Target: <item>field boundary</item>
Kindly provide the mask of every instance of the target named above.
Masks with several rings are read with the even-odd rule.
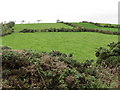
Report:
[[[93,32],[107,34],[116,35],[120,35],[120,32],[116,32],[106,31],[94,29],[90,29],[77,27],[78,28],[69,29],[63,28],[59,29],[55,28],[47,29],[38,30],[30,29],[24,29],[18,32],[21,33],[28,33],[41,32]]]

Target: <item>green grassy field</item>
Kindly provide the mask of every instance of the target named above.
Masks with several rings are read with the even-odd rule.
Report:
[[[52,50],[57,50],[62,52],[65,53],[70,54],[68,53],[73,53],[75,57],[73,58],[80,60],[78,61],[83,61],[87,59],[96,59],[95,54],[94,56],[96,48],[103,46],[104,48],[108,43],[119,40],[117,35],[109,35],[97,33],[89,32],[41,32],[39,33],[13,33],[13,34],[2,37],[3,45],[8,46],[14,49],[29,49],[34,50],[38,52],[39,51],[44,51],[48,52]]]
[[[117,31],[119,30],[116,28],[109,28],[103,27],[99,27],[93,24],[89,23],[71,23],[74,25],[81,26],[79,27],[84,27],[89,29],[93,29],[104,30]]]
[[[38,24],[16,24],[14,27],[15,32],[16,31],[20,31],[24,29],[37,29],[38,30],[43,29],[56,28],[73,28],[70,26],[66,25],[62,23],[40,23]]]
[[[102,26],[107,25],[107,23],[98,23]],[[116,24],[110,24],[113,26],[120,26],[120,25]]]

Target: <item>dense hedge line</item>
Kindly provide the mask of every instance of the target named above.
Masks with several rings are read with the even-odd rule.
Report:
[[[107,34],[120,35],[120,32],[114,32],[107,30],[102,30],[94,29],[90,29],[82,27],[77,26],[72,24],[73,23],[64,22],[60,22],[66,24],[67,25],[71,25],[69,26],[76,27],[78,29],[80,29],[84,31],[85,32],[95,32]],[[99,23],[95,23],[91,22],[83,21],[83,23],[89,23],[99,26],[101,25]],[[120,26],[119,25],[115,25],[118,26],[115,28],[120,28]],[[110,23],[109,25],[111,25]],[[109,26],[109,28],[110,28],[110,27]]]
[[[1,23],[0,26],[0,31],[1,29],[0,33],[0,36],[4,36],[12,33],[14,32],[13,25],[14,27],[15,23],[11,21],[5,24]]]
[[[72,29],[66,28],[61,28],[59,29],[55,28],[43,29],[39,30],[31,29],[24,29],[19,32],[27,33],[30,32],[30,33],[39,32],[94,32],[106,34],[119,35],[120,35],[120,32],[115,32],[107,30],[102,30],[94,29],[90,29],[82,27],[80,27],[68,22],[58,22],[60,23],[64,23],[64,24],[74,27]],[[86,23],[88,23],[87,20]],[[93,22],[88,22],[91,23]],[[85,21],[84,20],[84,22],[85,22]]]
[[[104,48],[96,50],[96,55],[98,59],[96,64],[93,60],[87,60],[83,63],[77,61],[72,58],[72,54],[67,55],[67,54],[59,52],[60,51],[52,51],[49,53],[44,52],[38,53],[32,51],[20,50],[13,50],[8,47],[3,48],[2,56],[3,74],[3,80],[2,84],[3,88],[21,88],[19,89],[26,88],[37,88],[45,90],[48,89],[53,89],[51,90],[59,89],[63,89],[69,90],[73,89],[90,88],[117,88],[118,86],[118,82],[117,73],[118,63],[120,63],[119,58],[117,62],[117,57],[120,56],[119,52],[120,50],[120,42],[116,43],[113,43],[109,45],[110,49],[104,49]],[[114,56],[115,57],[109,60],[107,60],[110,56]],[[102,62],[105,62],[104,65],[102,66],[101,67]],[[110,52],[111,52],[109,56],[108,58],[109,51]],[[104,66],[106,63],[107,67],[107,68]]]
[[[112,28],[120,28],[120,25],[116,25],[108,24],[102,25],[98,23],[96,23],[88,22],[95,25],[99,27],[103,27]]]
[[[120,35],[120,32],[115,32],[102,30],[92,29],[90,29],[78,27],[76,28],[69,29],[65,28],[57,29],[57,28],[43,29],[39,30],[29,29],[25,29],[19,32],[25,33],[29,33],[28,32],[30,33],[37,32],[94,32],[106,34],[119,35]]]
[[[103,25],[99,23],[90,22],[84,21],[82,22],[85,23],[90,23],[95,25],[99,27],[103,27],[112,28],[120,28],[120,25],[116,25],[108,24]],[[81,22],[80,21],[80,23],[81,23]]]

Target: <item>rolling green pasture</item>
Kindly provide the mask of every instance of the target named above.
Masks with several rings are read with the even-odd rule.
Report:
[[[74,54],[74,58],[80,60],[78,61],[83,61],[87,59],[96,59],[95,54],[94,56],[96,48],[103,46],[104,48],[108,43],[119,40],[117,35],[113,35],[103,34],[91,32],[40,32],[38,33],[13,33],[13,34],[2,37],[1,36],[3,42],[2,43],[3,45],[11,47],[11,48],[20,50],[25,49],[29,49],[37,51],[35,52],[47,51],[45,52],[50,52],[52,50],[57,50],[67,54],[72,53]]]
[[[56,28],[73,28],[70,26],[66,25],[62,23],[40,23],[38,24],[16,24],[14,27],[15,32],[16,31],[20,31],[24,29],[37,29],[38,30],[43,29]]]
[[[103,27],[99,27],[93,24],[89,23],[71,23],[74,25],[81,26],[79,27],[84,27],[89,29],[93,29],[104,30],[117,31],[119,30],[116,28],[109,28]]]

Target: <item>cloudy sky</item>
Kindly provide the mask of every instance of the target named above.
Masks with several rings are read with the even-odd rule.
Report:
[[[27,22],[34,22],[39,19],[43,21],[42,22],[46,23],[49,22],[56,22],[57,19],[59,19],[63,21],[73,22],[88,21],[108,23],[118,23],[118,1],[120,1],[120,0],[0,0],[0,22],[5,21],[17,21],[18,24],[21,20],[25,20]]]

